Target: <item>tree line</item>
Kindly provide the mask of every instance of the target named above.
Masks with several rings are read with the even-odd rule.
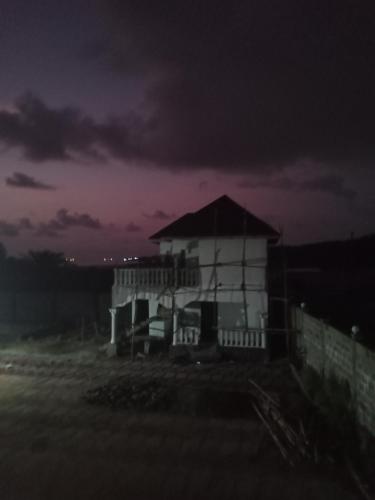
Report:
[[[46,250],[30,250],[27,254],[18,257],[8,256],[5,246],[0,241],[0,290],[5,291],[27,291],[31,290],[40,291],[56,291],[60,290],[89,291],[110,291],[113,281],[113,273],[112,269],[93,267],[81,267],[67,261],[63,253]]]

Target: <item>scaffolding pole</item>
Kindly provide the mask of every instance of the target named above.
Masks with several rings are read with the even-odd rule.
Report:
[[[283,286],[283,295],[284,301],[283,299],[284,309],[284,326],[286,334],[286,343],[287,355],[290,359],[290,333],[289,328],[288,305],[288,294],[287,271],[287,266],[285,246],[284,235],[284,231],[282,227],[280,230],[281,237],[282,251],[282,264]]]
[[[247,224],[246,211],[244,211],[244,216],[243,229],[244,233],[243,237],[242,260],[242,286],[241,286],[243,294],[244,317],[245,319],[245,326],[246,332],[248,329],[248,319],[247,302],[246,291],[247,293],[246,280],[246,250],[247,228]]]

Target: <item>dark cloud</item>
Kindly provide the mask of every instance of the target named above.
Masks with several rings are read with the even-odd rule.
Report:
[[[56,187],[49,185],[37,180],[32,177],[20,172],[15,172],[11,177],[7,177],[5,181],[6,184],[11,187],[24,188],[36,189],[41,190],[55,190]]]
[[[356,197],[357,193],[355,190],[345,187],[344,184],[343,178],[333,174],[322,176],[309,180],[305,181],[300,184],[300,189],[308,191],[318,191],[349,199],[352,199]]]
[[[251,179],[245,179],[237,183],[238,187],[247,189],[268,188],[278,189],[285,190],[289,190],[296,189],[299,185],[298,181],[293,180],[289,177],[281,177],[275,178],[269,177],[271,178]]]
[[[15,223],[3,220],[0,220],[0,235],[7,237],[16,237],[24,230],[33,230],[34,226],[29,218],[25,217],[20,219]]]
[[[113,117],[100,122],[72,107],[53,109],[30,93],[17,100],[14,110],[0,110],[0,141],[8,147],[22,148],[26,157],[34,161],[75,159],[82,156],[97,159],[109,156],[126,161],[130,159],[174,169],[211,167],[228,171],[268,172],[307,158],[324,164],[371,165],[375,158],[375,63],[375,2],[368,0],[318,0],[314,2],[267,0],[261,1],[197,0],[156,2],[149,0],[98,0],[95,4],[101,5],[100,19],[108,28],[89,56],[127,78],[137,77],[147,89],[142,107],[125,116]]]
[[[137,232],[141,231],[142,228],[138,225],[132,222],[131,222],[127,224],[126,229],[127,232]]]
[[[33,223],[28,217],[21,218],[16,223],[0,220],[0,236],[13,237],[19,236],[20,232],[34,230],[34,235],[40,237],[47,237],[52,238],[61,237],[69,228],[76,227],[86,228],[94,230],[99,230],[105,228],[99,220],[86,213],[74,213],[70,214],[68,210],[63,208],[56,212],[56,216],[45,222],[41,222],[37,224]]]
[[[157,209],[153,214],[149,214],[143,213],[143,216],[147,218],[158,220],[168,220],[174,217],[175,214],[169,214],[163,211],[164,210]]]
[[[93,229],[101,229],[102,225],[99,219],[93,217],[86,213],[81,214],[77,213],[69,214],[67,209],[63,208],[57,211],[56,216],[52,221],[55,225],[56,228],[65,229],[76,226],[88,228]]]
[[[312,2],[266,0],[257,2],[241,1],[192,0],[183,2],[167,0],[161,4],[150,0],[112,0],[102,2],[108,21],[107,38],[97,46],[97,59],[111,64],[113,69],[126,75],[138,73],[151,82],[146,101],[151,118],[143,152],[148,159],[162,165],[199,167],[206,166],[258,171],[275,168],[307,158],[326,163],[370,164],[375,158],[374,124],[375,108],[375,3],[369,0],[354,2],[350,0],[320,0]]]
[[[33,223],[31,221],[28,217],[24,217],[20,219],[18,225],[20,229],[32,230],[34,227]]]
[[[34,235],[42,237],[49,237],[53,238],[61,236],[68,228],[77,227],[86,228],[95,230],[102,229],[103,227],[99,219],[93,217],[86,213],[81,214],[77,213],[69,214],[68,210],[64,208],[57,210],[55,217],[51,219],[47,222],[43,222],[39,224]]]
[[[208,182],[206,181],[203,181],[199,182],[199,183],[198,187],[200,191],[205,191],[208,187]]]
[[[321,192],[348,199],[354,199],[357,194],[355,190],[345,187],[344,183],[344,179],[340,176],[333,174],[326,174],[302,181],[294,179],[290,177],[264,178],[256,180],[246,179],[237,184],[238,187],[251,189],[266,188],[277,189],[296,192]]]
[[[17,100],[14,110],[0,110],[0,141],[8,147],[22,147],[25,156],[28,160],[39,162],[47,160],[74,160],[86,157],[95,160],[103,160],[102,149],[111,156],[126,159],[140,156],[136,138],[139,127],[143,126],[140,119],[130,116],[126,119],[112,118],[99,124],[76,108],[68,107],[57,109],[50,108],[40,99],[31,93],[27,93]]]
[[[40,237],[54,238],[58,238],[62,236],[60,231],[56,229],[54,229],[54,225],[49,223],[40,223],[37,228],[35,232],[35,236]]]
[[[89,153],[91,146],[91,130],[92,124],[90,120],[82,117],[78,110],[71,108],[65,108],[58,110],[50,109],[39,99],[31,93],[27,93],[16,101],[14,111],[4,110],[0,112],[0,140],[10,147],[22,147],[27,158],[34,161],[41,161],[50,159],[65,160],[70,157],[71,152]]]
[[[19,234],[19,227],[17,224],[13,224],[3,220],[0,220],[0,235],[4,237],[17,237]]]

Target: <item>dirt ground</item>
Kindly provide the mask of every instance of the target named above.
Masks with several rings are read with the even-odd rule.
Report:
[[[291,469],[285,464],[261,423],[255,418],[225,419],[118,411],[89,405],[81,398],[84,392],[120,372],[129,374],[132,366],[117,362],[91,358],[67,359],[56,356],[37,357],[28,353],[27,357],[16,358],[0,352],[0,496],[1,500],[86,499],[227,499],[330,500],[334,497],[346,500],[360,498],[354,489],[337,470],[323,470],[311,465],[300,465]],[[134,364],[134,373],[155,373],[159,365]],[[178,378],[179,372],[187,374],[186,367],[173,367],[175,379],[183,385],[184,377]],[[172,367],[165,363],[161,366],[167,376]],[[230,365],[231,374],[236,372],[236,365]],[[207,379],[214,383],[215,377]]]

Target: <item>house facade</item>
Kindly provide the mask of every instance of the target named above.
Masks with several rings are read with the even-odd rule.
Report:
[[[276,242],[279,234],[270,226],[253,215],[228,197],[224,195],[196,212],[187,214],[162,229],[149,238],[159,245],[159,255],[151,258],[140,259],[115,270],[115,279],[112,292],[112,323],[111,342],[116,343],[120,335],[139,335],[169,339],[172,345],[185,344],[198,345],[217,344],[224,348],[228,347],[258,349],[265,349],[268,306],[267,281],[267,249],[269,242]]]

